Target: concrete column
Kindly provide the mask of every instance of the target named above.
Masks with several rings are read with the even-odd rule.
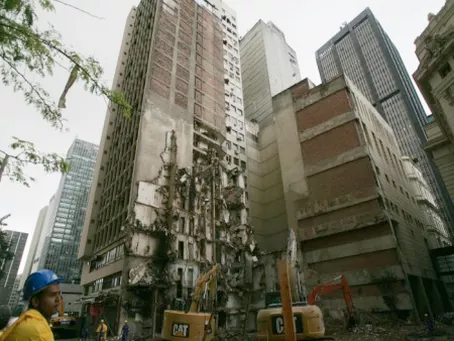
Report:
[[[438,315],[444,313],[444,307],[442,299],[438,288],[435,281],[436,280],[430,279],[428,280],[430,284],[428,289],[430,289],[429,291],[429,295],[431,300],[433,313],[435,313],[435,315]]]

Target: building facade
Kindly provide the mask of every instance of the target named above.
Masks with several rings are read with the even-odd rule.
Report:
[[[18,275],[15,280],[8,303],[8,305],[13,312],[16,307],[17,307],[21,300],[22,299],[21,294],[19,287],[21,280],[21,275]]]
[[[269,123],[272,119],[272,97],[300,81],[301,77],[296,53],[287,43],[284,33],[271,22],[265,23],[260,19],[246,34],[240,41],[240,46],[245,106],[245,112],[247,120],[254,120],[261,125]]]
[[[4,273],[4,275],[0,280],[0,305],[8,305],[11,294],[14,287],[19,268],[22,258],[23,253],[26,243],[28,235],[27,233],[18,232],[10,230],[3,230],[6,234],[6,241],[8,245],[8,249],[14,254],[12,259],[5,261],[4,260],[0,263],[0,267]]]
[[[261,177],[249,178],[266,190],[269,182],[263,180],[277,177],[272,172],[274,167],[267,164],[275,153],[279,159],[282,194],[278,190],[262,192],[264,197],[282,197],[288,213],[288,225],[295,230],[303,256],[304,281],[307,291],[324,281],[345,274],[350,284],[356,307],[362,310],[380,312],[394,311],[404,314],[448,311],[450,307],[444,283],[439,280],[432,265],[426,238],[428,228],[405,170],[397,139],[392,129],[352,82],[341,76],[314,88],[310,81],[305,80],[272,98],[274,122],[258,130],[256,144],[250,147],[255,151],[252,155],[262,163]],[[338,307],[344,305],[341,294],[328,294],[323,296],[318,304],[328,313],[335,316],[339,314]],[[278,239],[271,235],[269,244]],[[249,160],[252,168],[255,160]],[[251,215],[255,214],[251,205]]]
[[[35,253],[34,259],[40,259],[36,262],[35,269],[51,269],[63,278],[64,283],[80,283],[81,265],[77,258],[79,243],[85,217],[89,193],[92,183],[93,172],[98,150],[96,145],[76,138],[67,152],[66,160],[70,166],[70,170],[62,176],[57,192],[51,201],[44,218],[40,215],[37,224],[42,224],[40,235],[35,236],[39,241],[39,246]]]
[[[19,289],[22,289],[27,278],[32,272],[32,269],[37,252],[43,229],[48,206],[45,206],[40,210],[35,226],[32,239],[28,253],[25,265],[20,281],[19,285]]]
[[[137,8],[133,8],[128,16],[114,80],[114,88],[121,90],[133,108],[132,118],[124,119],[121,108],[112,104],[108,107],[79,253],[83,265],[82,284],[84,288],[83,303],[87,312],[104,311],[102,315],[116,331],[121,325],[120,321],[127,318],[136,335],[153,336],[161,332],[163,311],[167,308],[181,309],[192,291],[198,275],[217,262],[222,268],[218,285],[217,323],[230,329],[242,328],[244,317],[244,288],[252,283],[252,254],[254,248],[245,205],[245,183],[238,154],[229,154],[228,142],[239,143],[238,134],[244,134],[244,127],[231,130],[226,126],[226,115],[233,106],[242,110],[238,88],[240,73],[238,55],[230,57],[229,44],[234,48],[234,20],[227,10],[212,3],[189,0],[142,0]],[[229,163],[228,155],[237,157],[238,161]],[[229,76],[232,61],[234,77]],[[236,139],[228,138],[233,130]],[[229,78],[224,72],[228,64]]]
[[[429,14],[429,25],[415,41],[416,53],[420,63],[413,76],[434,115],[425,127],[428,138],[426,149],[440,172],[452,200],[454,200],[454,92],[454,61],[452,54],[454,47],[454,40],[452,26],[454,22],[454,1],[448,0],[444,6],[437,15]]]
[[[438,171],[426,154],[423,149],[427,139],[424,127],[427,122],[427,118],[421,103],[413,86],[409,75],[397,49],[369,8],[367,8],[354,19],[343,27],[334,37],[317,51],[316,56],[321,78],[324,83],[344,73],[354,82],[369,101],[376,107],[378,111],[394,130],[402,153],[418,161],[419,166],[436,196],[438,202],[449,222],[451,229],[454,218],[454,208]]]
[[[411,196],[417,203],[425,220],[422,220],[425,226],[427,235],[429,249],[434,249],[452,245],[452,236],[442,213],[430,188],[421,172],[409,157],[403,157],[402,160],[404,170],[406,175],[410,182],[411,188]]]
[[[248,157],[247,182],[249,213],[249,217],[251,224],[254,228],[257,240],[262,249],[271,252],[279,251],[287,248],[288,230],[287,212],[289,208],[285,206],[284,193],[282,186],[280,161],[274,143],[267,144],[263,142],[264,150],[258,150],[258,131],[273,122],[273,114],[272,97],[301,80],[296,53],[288,44],[283,33],[271,22],[265,23],[260,19],[240,41],[240,45],[246,122],[247,153]],[[265,132],[262,136],[262,141],[267,140]],[[266,159],[261,160],[260,155],[267,155]],[[261,186],[264,180],[268,186]],[[262,174],[267,174],[267,178],[263,178]]]
[[[210,1],[200,0],[199,3],[211,10],[213,14],[221,20],[222,26],[223,42],[224,84],[225,98],[225,112],[226,136],[225,148],[226,154],[225,158],[229,167],[240,167],[242,171],[246,170],[246,155],[245,150],[246,146],[245,135],[245,121],[243,97],[242,76],[240,57],[240,38],[238,34],[237,17],[236,12],[226,4],[225,0],[218,0]]]

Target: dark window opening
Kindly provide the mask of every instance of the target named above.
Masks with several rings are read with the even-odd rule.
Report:
[[[179,259],[184,259],[184,243],[183,241],[179,241],[178,244],[178,255]]]
[[[183,269],[179,268],[181,269],[178,269],[178,274],[179,278],[177,284],[177,298],[183,298]]]
[[[452,69],[449,63],[446,63],[440,68],[438,72],[441,77],[441,78],[445,78],[452,70]]]

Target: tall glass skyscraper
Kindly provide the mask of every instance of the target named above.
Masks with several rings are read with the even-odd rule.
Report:
[[[39,268],[47,268],[54,271],[63,278],[65,283],[80,283],[81,265],[77,258],[81,232],[83,228],[86,210],[98,149],[97,145],[82,140],[76,139],[71,146],[67,154],[66,160],[71,166],[69,172],[63,174],[56,194],[48,209],[45,223],[40,240],[43,244],[40,254],[35,255],[39,258]]]
[[[367,8],[352,21],[344,26],[341,30],[316,52],[316,58],[322,81],[327,82],[343,73],[349,77],[392,127],[397,137],[400,149],[403,154],[418,160],[418,166],[422,171],[451,225],[454,220],[454,209],[444,184],[438,172],[423,150],[423,145],[428,141],[423,127],[427,122],[427,117],[408,73],[397,49],[369,8]]]

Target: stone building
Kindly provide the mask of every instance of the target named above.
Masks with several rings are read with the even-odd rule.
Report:
[[[446,222],[443,215],[429,186],[422,173],[417,167],[413,160],[408,157],[403,157],[402,160],[404,170],[407,177],[410,182],[411,191],[410,192],[412,196],[417,203],[420,209],[424,219],[423,222],[426,228],[429,250],[452,245],[452,238]]]
[[[221,265],[218,281],[217,314],[219,327],[242,330],[248,293],[252,287],[252,266],[255,247],[247,219],[244,177],[240,166],[228,162],[225,91],[230,82],[224,73],[224,52],[223,23],[227,15],[218,15],[216,6],[207,6],[193,0],[143,0],[130,13],[127,21],[113,85],[115,89],[121,90],[132,107],[131,119],[124,117],[122,108],[112,104],[108,107],[79,253],[84,264],[82,275],[84,311],[91,315],[93,323],[103,315],[114,331],[119,329],[122,320],[127,317],[133,334],[149,337],[160,333],[164,310],[168,308],[182,309],[192,290],[199,274],[217,263]]]
[[[429,25],[415,41],[416,53],[420,63],[413,76],[434,115],[426,126],[426,132],[428,139],[426,146],[426,150],[432,158],[438,168],[452,200],[454,200],[454,71],[454,59],[453,55],[454,45],[454,1],[447,0],[445,5],[437,15],[429,14]]]
[[[249,164],[248,189],[250,196],[254,194],[257,205],[250,205],[251,217],[258,212],[267,212],[266,219],[255,229],[261,244],[270,247],[276,245],[285,246],[285,239],[275,236],[289,227],[295,229],[303,257],[299,258],[304,274],[304,282],[308,291],[321,282],[342,274],[346,276],[350,284],[356,307],[368,311],[383,312],[396,311],[406,315],[411,313],[440,312],[450,308],[443,283],[438,279],[430,258],[426,239],[427,227],[405,170],[394,132],[379,113],[347,78],[341,76],[316,87],[307,79],[273,97],[273,122],[259,129],[253,122],[247,125]],[[323,297],[319,305],[334,315],[345,306],[341,291]],[[288,227],[276,224],[274,218],[281,211],[287,214]],[[268,236],[263,232],[272,228],[273,234]],[[269,198],[274,198],[272,205]]]

